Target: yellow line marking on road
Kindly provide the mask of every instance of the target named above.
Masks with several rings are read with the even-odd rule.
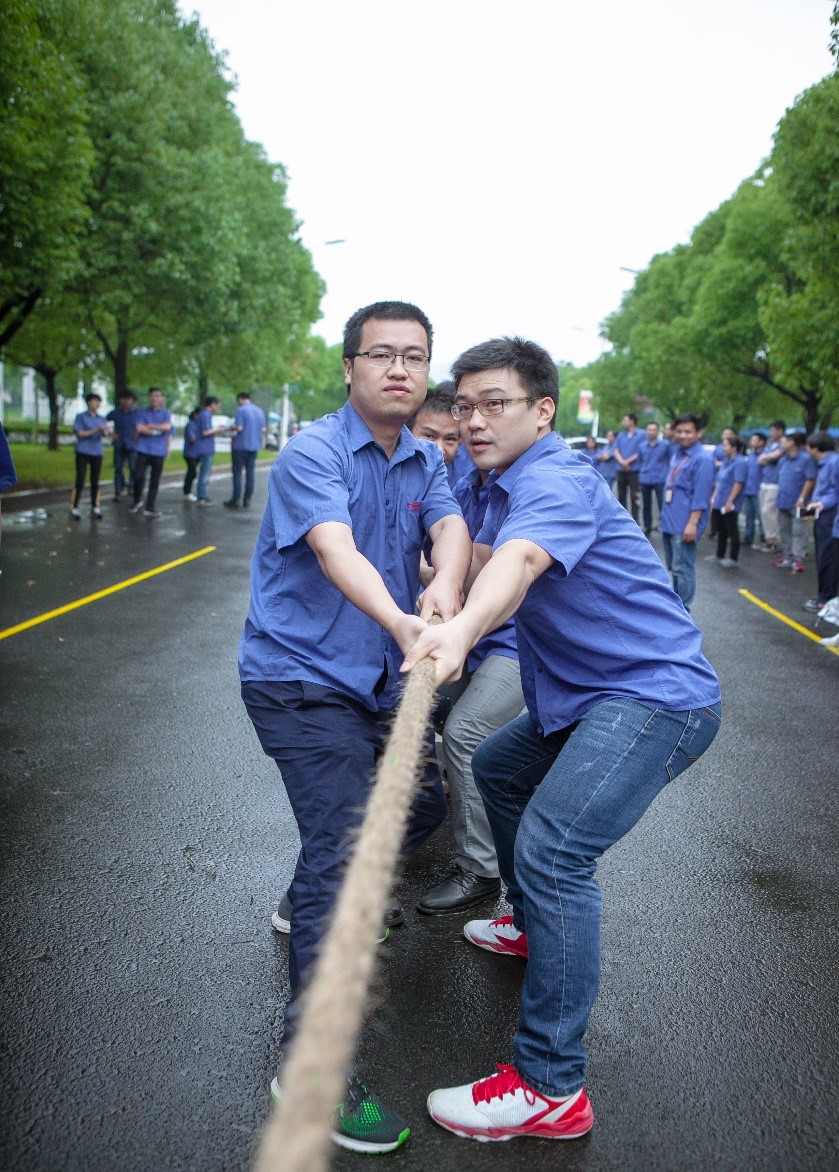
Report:
[[[805,627],[772,607],[743,588],[738,591],[742,596],[779,620],[810,639],[819,642],[821,637],[816,633]],[[839,656],[839,649],[830,647],[824,649]]]
[[[7,638],[103,598],[155,576],[201,557],[215,550],[216,546],[208,546],[195,552],[92,594],[14,626],[0,631],[0,640]]]

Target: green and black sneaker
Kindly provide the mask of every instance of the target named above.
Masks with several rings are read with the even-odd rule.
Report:
[[[353,1151],[370,1154],[379,1154],[393,1151],[406,1141],[411,1131],[408,1123],[385,1105],[356,1077],[348,1078],[346,1097],[336,1107],[332,1139],[338,1145]],[[277,1100],[282,1098],[278,1079],[274,1078],[271,1085],[272,1096]]]

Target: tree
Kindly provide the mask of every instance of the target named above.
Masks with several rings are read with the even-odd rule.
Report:
[[[337,410],[346,402],[347,390],[344,380],[342,358],[343,348],[340,343],[330,346],[320,336],[313,336],[308,339],[304,352],[296,358],[292,366],[292,377],[290,381],[295,389],[290,392],[295,412],[301,420],[315,420],[323,415]]]
[[[89,214],[85,196],[89,188],[92,147],[87,132],[84,87],[72,63],[63,55],[52,36],[53,5],[45,0],[5,0],[0,28],[0,275],[0,347],[11,341],[44,293],[60,288],[77,270],[79,239]]]
[[[31,367],[42,377],[50,411],[48,449],[57,450],[62,376],[67,376],[74,390],[81,367],[86,366],[90,372],[102,362],[96,339],[86,324],[82,305],[64,298],[59,309],[48,295],[41,298],[33,313],[29,316],[7,348],[7,356],[18,365]]]

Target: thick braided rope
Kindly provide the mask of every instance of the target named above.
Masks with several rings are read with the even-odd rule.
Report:
[[[424,740],[434,698],[434,669],[431,660],[423,660],[410,672],[387,744],[381,757],[362,827],[336,906],[335,913],[303,1001],[299,1025],[284,1070],[281,1103],[274,1107],[258,1153],[256,1172],[324,1172],[328,1167],[335,1106],[344,1096],[346,1071],[350,1064],[374,968],[374,958],[414,790],[422,771]]]

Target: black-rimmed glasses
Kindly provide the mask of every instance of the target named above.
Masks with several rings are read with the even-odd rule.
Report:
[[[382,349],[374,349],[364,352],[358,352],[354,357],[364,356],[374,366],[387,369],[394,365],[397,359],[402,359],[403,365],[406,370],[415,372],[423,370],[428,364],[430,360],[429,356],[419,352],[400,353]]]
[[[483,400],[473,405],[456,403],[451,406],[450,410],[454,419],[458,421],[468,421],[475,409],[483,416],[488,417],[501,414],[507,404],[522,402],[536,402],[532,397],[518,397],[514,398],[491,398]]]

